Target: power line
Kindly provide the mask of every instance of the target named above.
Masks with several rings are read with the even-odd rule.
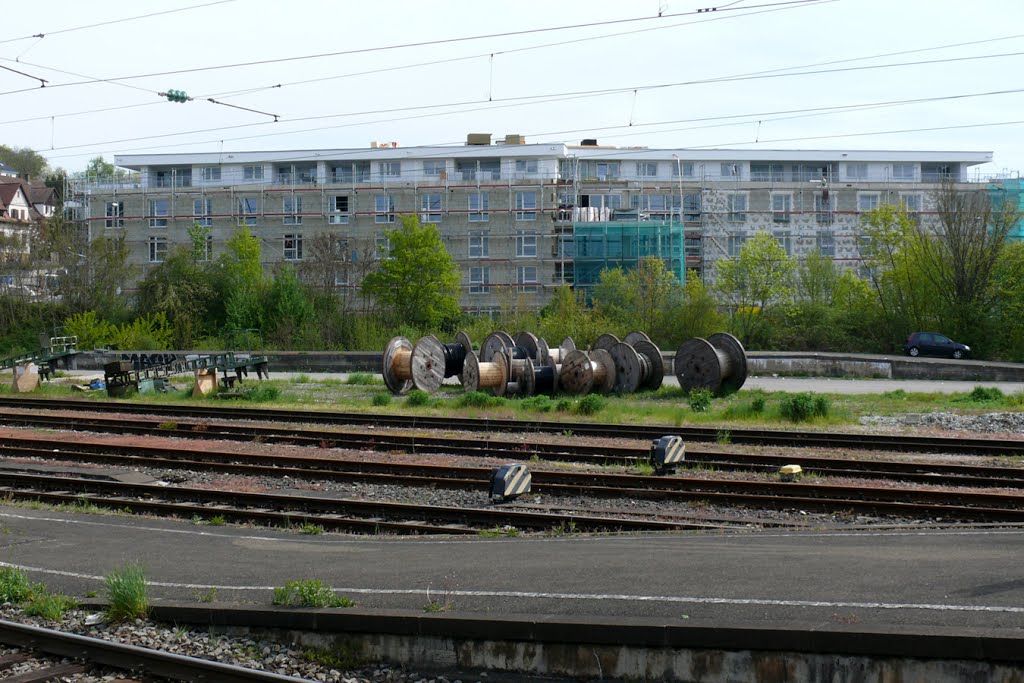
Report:
[[[32,38],[37,38],[41,39],[47,36],[51,36],[65,33],[121,23],[126,22],[202,8],[234,1],[235,0],[215,0],[217,1],[207,3],[135,16],[101,22],[87,25],[37,33],[32,35],[0,40],[0,44],[4,44]]]
[[[107,81],[117,81],[220,70],[283,63],[313,59],[387,51],[507,37],[514,37],[535,34],[578,29],[696,15],[702,13],[699,10],[654,16],[637,17],[522,30],[415,42],[289,57],[235,63],[123,76],[98,80]],[[822,0],[781,0],[776,2],[724,10],[729,11],[759,9],[763,8],[819,4]],[[49,87],[65,87],[92,83],[97,81],[91,80],[58,84]],[[23,91],[9,91],[0,95],[11,94]],[[219,0],[223,2],[231,0]]]

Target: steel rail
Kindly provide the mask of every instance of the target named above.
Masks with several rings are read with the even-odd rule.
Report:
[[[722,429],[712,427],[683,427],[672,425],[633,425],[480,418],[469,418],[303,410],[259,409],[231,407],[118,402],[105,400],[46,399],[2,396],[0,406],[35,409],[96,410],[111,413],[144,414],[243,420],[305,422],[328,424],[371,425],[450,430],[538,432],[560,434],[569,431],[577,435],[630,438],[649,440],[669,434],[678,434],[691,441],[715,441],[720,438]],[[728,428],[729,439],[732,443],[809,447],[821,447],[999,455],[1024,455],[1024,439],[966,438],[850,433],[839,433]]]
[[[396,531],[426,533],[476,533],[481,529],[510,524],[520,529],[529,528],[543,530],[570,525],[578,530],[599,531],[671,530],[720,527],[716,525],[631,518],[533,512],[504,508],[448,507],[293,494],[257,493],[104,481],[81,477],[61,477],[0,471],[0,494],[20,498],[58,499],[63,502],[83,501],[115,508],[126,508],[191,516],[212,514],[230,518],[282,521],[293,523],[315,523],[334,528],[388,529],[393,526]]]
[[[219,683],[295,683],[309,680],[212,661],[69,633],[4,620],[0,620],[0,643],[27,648],[53,655],[84,660],[121,670],[144,671],[148,674],[178,681],[215,681]]]
[[[439,453],[520,460],[536,459],[604,465],[616,464],[635,465],[648,460],[648,448],[586,444],[543,444],[534,442],[468,439],[464,438],[341,431],[310,430],[287,427],[265,427],[202,422],[169,424],[151,420],[131,420],[91,417],[73,417],[0,413],[0,424],[160,436],[173,436],[191,439],[258,440],[262,442],[379,451],[407,450],[412,453]],[[793,454],[779,455],[735,453],[691,449],[686,454],[686,463],[732,471],[745,470],[770,471],[789,464],[796,464],[817,474],[980,487],[1018,487],[1024,483],[1024,468],[852,459]]]

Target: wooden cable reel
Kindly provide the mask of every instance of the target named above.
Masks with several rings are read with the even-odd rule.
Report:
[[[599,336],[595,341],[591,347],[591,350],[603,350],[608,351],[611,347],[620,342],[620,340],[614,335],[610,333],[606,333]]]
[[[615,364],[610,353],[602,349],[594,349],[588,354],[580,350],[571,350],[563,360],[558,380],[561,387],[570,393],[579,394],[586,394],[595,390],[601,393],[609,393],[615,385]]]
[[[490,362],[495,354],[515,345],[512,338],[506,333],[502,331],[495,331],[486,337],[481,345],[479,360],[482,362]]]
[[[388,343],[382,355],[382,374],[386,387],[394,394],[401,394],[409,390],[413,384],[412,380],[411,359],[414,346],[406,337],[394,337]]]
[[[631,346],[635,347],[638,342],[643,341],[651,342],[652,341],[648,335],[641,331],[633,331],[626,335],[623,341]]]
[[[646,390],[656,390],[661,386],[664,376],[664,366],[660,350],[651,341],[641,338],[633,345],[623,342],[613,345],[609,352],[615,364],[615,380],[613,388],[614,393],[632,393],[642,388]]]
[[[411,362],[411,374],[414,385],[419,389],[428,393],[434,393],[439,389],[446,377],[461,376],[466,356],[472,353],[472,345],[465,332],[459,332],[454,344],[443,344],[433,335],[420,339],[413,348]]]
[[[685,393],[700,387],[709,389],[716,395],[721,395],[738,390],[745,382],[747,375],[747,362],[744,348],[737,338],[727,333],[715,333],[707,339],[693,338],[683,343],[676,352],[674,363],[674,370],[680,386]]]
[[[509,373],[510,369],[506,355],[502,352],[495,354],[488,363],[480,361],[475,353],[469,352],[465,358],[461,380],[465,391],[470,392],[488,390],[493,396],[504,396],[510,379]]]

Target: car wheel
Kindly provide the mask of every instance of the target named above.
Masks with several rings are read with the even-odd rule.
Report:
[[[919,356],[920,352],[919,348],[915,346],[911,347],[908,351],[908,355],[915,357]]]
[[[958,349],[954,350],[952,355],[954,359],[962,359],[964,354],[962,350]]]

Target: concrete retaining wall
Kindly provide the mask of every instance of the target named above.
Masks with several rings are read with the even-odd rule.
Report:
[[[750,352],[747,357],[750,375],[849,377],[864,378],[1023,382],[1024,378],[1024,364],[940,359],[912,359],[908,357],[879,355],[822,353]],[[285,372],[380,372],[381,353],[371,352],[269,352],[270,371]],[[88,351],[76,355],[73,367],[85,370],[102,370],[104,363],[116,360],[131,360],[137,369],[168,362],[197,352],[191,351],[148,352],[144,351]],[[666,368],[672,368],[673,354],[663,354]]]
[[[873,630],[839,627],[834,630],[811,629],[794,623],[754,629],[740,625],[686,626],[653,619],[631,618],[613,624],[598,618],[516,615],[494,619],[483,616],[380,610],[295,610],[252,608],[225,609],[176,603],[155,605],[152,616],[159,620],[206,625],[224,633],[267,635],[291,643],[328,650],[367,662],[389,662],[432,672],[488,672],[489,681],[517,680],[516,674],[565,677],[580,680],[655,680],[709,683],[777,683],[801,681],[859,682],[864,681],[926,681],[940,683],[979,680],[995,683],[1019,683],[1024,675],[1024,636],[967,629]]]

